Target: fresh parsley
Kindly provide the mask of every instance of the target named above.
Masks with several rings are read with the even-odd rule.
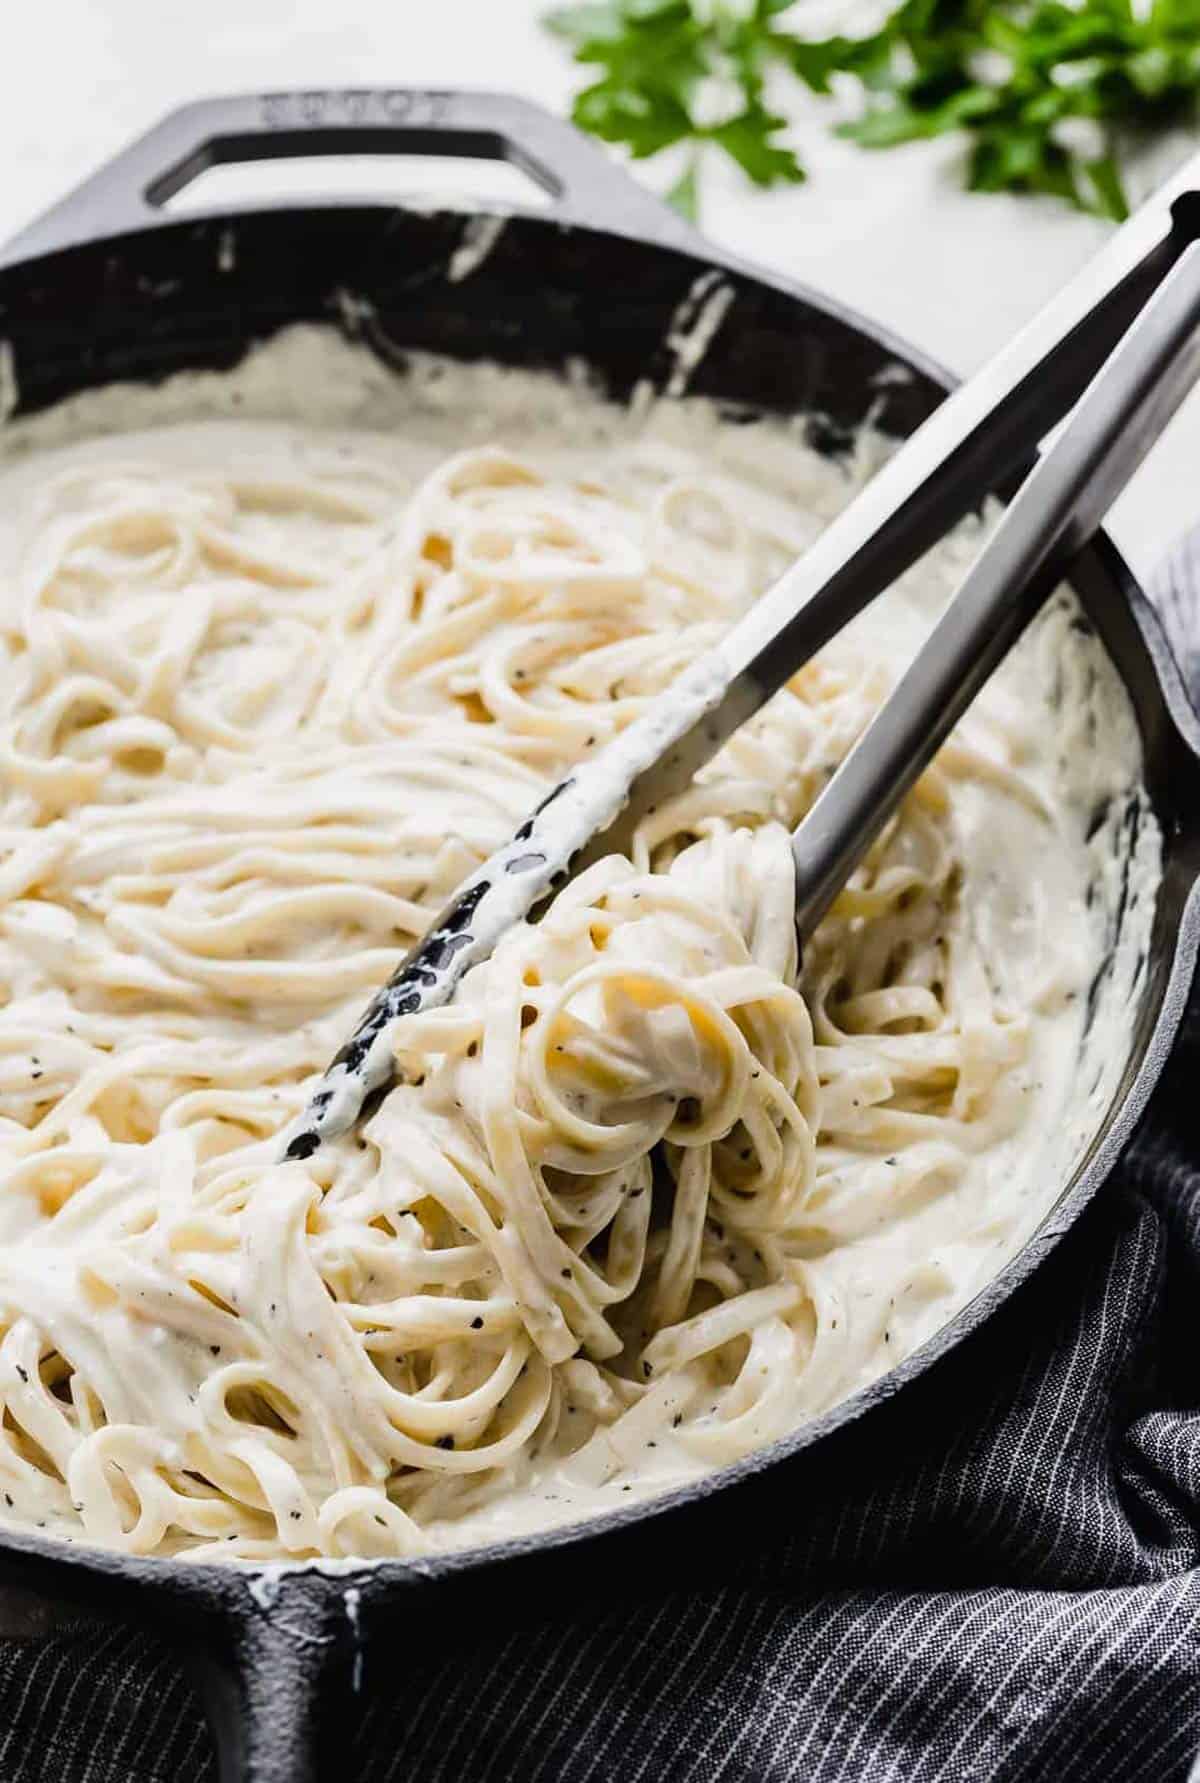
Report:
[[[576,61],[595,76],[576,97],[572,116],[584,129],[643,158],[682,146],[684,170],[668,196],[685,214],[696,216],[702,155],[724,152],[760,187],[801,181],[805,172],[784,138],[788,120],[778,108],[789,79],[826,96],[837,78],[857,109],[837,131],[872,150],[958,131],[967,138],[966,182],[973,190],[1051,193],[1082,209],[1119,220],[1129,212],[1119,163],[1131,144],[1158,130],[1195,120],[1200,83],[1200,0],[900,0],[870,36],[803,36],[804,5],[789,0],[584,0],[548,15],[547,26],[570,44]]]
[[[764,95],[767,76],[796,40],[774,28],[774,20],[792,0],[754,0],[749,9],[730,4],[704,7],[689,0],[586,0],[547,15],[547,27],[571,43],[576,61],[600,73],[576,98],[572,114],[577,125],[606,141],[624,144],[636,158],[648,157],[679,144],[689,145],[682,176],[668,196],[686,214],[696,214],[700,152],[708,145],[730,156],[757,186],[802,181],[805,174],[793,152],[778,139],[789,120],[769,108]]]

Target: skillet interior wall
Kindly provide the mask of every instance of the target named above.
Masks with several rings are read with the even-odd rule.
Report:
[[[228,369],[256,341],[297,320],[332,320],[394,362],[412,348],[521,366],[561,369],[581,359],[611,395],[625,398],[642,379],[664,384],[673,365],[668,335],[697,280],[714,269],[677,251],[530,218],[511,218],[467,277],[450,278],[453,256],[465,244],[462,214],[349,208],[184,224],[122,237],[119,251],[101,242],[14,267],[0,276],[0,340],[10,340],[17,414],[37,411],[83,388],[119,380],[154,380],[184,369]],[[721,271],[736,295],[732,309],[688,381],[691,392],[762,408],[818,414],[817,444],[842,447],[870,412],[883,432],[902,437],[913,431],[945,394],[934,378],[900,367],[885,345],[868,340],[848,321],[800,305],[793,294]]]

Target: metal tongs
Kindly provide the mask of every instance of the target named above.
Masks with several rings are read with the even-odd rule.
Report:
[[[803,943],[894,810],[1080,550],[1200,373],[1200,164],[1194,160],[1111,239],[1099,256],[976,376],[958,389],[711,653],[683,673],[650,710],[555,788],[506,845],[475,871],[374,1000],[324,1075],[284,1147],[285,1159],[308,1158],[325,1139],[348,1130],[393,1075],[388,1029],[398,1017],[446,1003],[469,968],[489,956],[508,927],[539,913],[558,887],[590,860],[624,847],[640,816],[680,791],[735,731],[815,653],[985,496],[1020,472],[1044,437],[1067,415],[1061,434],[1036,462],[958,592],[898,685],[794,833],[797,931]]]

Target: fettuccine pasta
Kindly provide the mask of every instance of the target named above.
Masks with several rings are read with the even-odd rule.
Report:
[[[416,1554],[606,1509],[735,1460],[786,1433],[907,1354],[991,1275],[1052,1200],[1121,1067],[1113,1023],[1131,1000],[1158,867],[1131,713],[1071,596],[1058,597],[916,789],[798,962],[789,833],[869,719],[983,536],[974,520],[797,677],[683,795],[645,819],[630,857],[606,858],[564,889],[539,923],[515,928],[449,1007],[396,1024],[397,1086],[353,1136],[284,1166],[278,1141],[363,1004],[469,871],[509,834],[561,773],[638,716],[812,538],[871,465],[869,438],[849,467],[823,460],[780,424],[737,425],[686,402],[631,415],[533,378],[437,367],[404,383],[314,330],[264,348],[239,374],[98,397],[0,436],[0,1515],[134,1553],[247,1559]],[[1117,886],[1111,862],[1138,813],[1137,869]],[[327,395],[298,419],[278,393],[304,380]]]

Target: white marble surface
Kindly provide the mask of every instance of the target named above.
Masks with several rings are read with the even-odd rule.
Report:
[[[21,7],[0,60],[0,238],[12,233],[169,108],[188,99],[227,92],[350,84],[455,84],[508,88],[563,110],[575,78],[563,49],[537,25],[542,6],[531,0],[214,0],[192,8],[167,0],[36,0]],[[954,144],[919,145],[876,156],[830,139],[818,106],[809,105],[794,134],[812,176],[806,187],[758,196],[716,169],[705,196],[704,227],[717,239],[788,272],[880,319],[960,372],[970,370],[1022,323],[1095,250],[1107,227],[1050,201],[964,194],[956,182]],[[1178,531],[1200,517],[1200,399],[1192,399],[1120,505],[1113,528],[1138,569],[1148,570]],[[257,191],[286,176],[258,167],[249,177]]]

